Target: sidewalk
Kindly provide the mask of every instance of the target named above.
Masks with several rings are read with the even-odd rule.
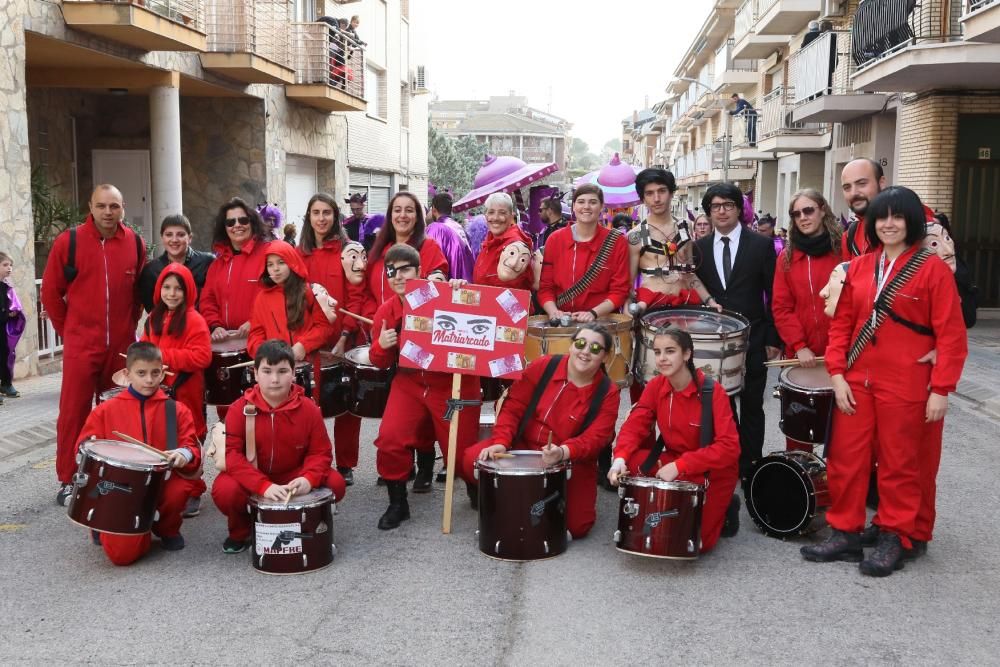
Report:
[[[21,396],[17,398],[4,398],[4,404],[0,406],[0,460],[33,449],[50,444],[54,444],[56,436],[56,424],[62,376],[62,372],[22,379],[14,383]]]

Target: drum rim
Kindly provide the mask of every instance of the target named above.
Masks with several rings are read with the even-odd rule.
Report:
[[[132,443],[110,439],[85,440],[81,449],[85,456],[94,460],[111,465],[117,468],[141,472],[148,472],[163,471],[169,469],[169,464],[165,461],[153,461],[148,464],[128,461],[121,461],[99,453],[93,450],[91,445],[95,443],[111,443],[118,445],[153,456],[147,452],[141,447]]]
[[[748,482],[747,496],[747,509],[753,521],[763,530],[769,534],[780,537],[800,535],[810,526],[819,513],[816,499],[817,495],[815,486],[810,490],[812,479],[798,459],[803,458],[812,458],[822,462],[820,458],[813,453],[801,451],[776,451],[761,458],[755,465]],[[753,495],[753,486],[758,472],[770,465],[782,465],[792,469],[801,485],[801,489],[805,493],[807,500],[805,512],[793,529],[780,529],[765,521],[758,510]]]
[[[668,482],[659,478],[642,476],[623,475],[619,477],[619,486],[636,486],[644,488],[661,488],[666,490],[687,491],[693,491],[704,490],[704,485],[699,484],[682,480],[676,480]]]
[[[692,556],[670,556],[636,551],[619,546],[615,547],[619,552],[631,555],[648,558],[654,558],[664,560],[673,560],[690,561],[697,560],[700,555],[700,548],[699,550],[699,554]]]
[[[307,494],[300,496],[298,502],[293,498],[288,504],[278,501],[271,501],[266,499],[261,495],[255,494],[250,497],[249,502],[251,506],[259,510],[271,511],[296,510],[312,508],[321,506],[332,500],[333,494],[332,490],[325,487],[320,487],[311,491]],[[320,496],[308,502],[301,502],[306,498],[314,493]]]
[[[360,345],[344,352],[343,358],[346,363],[361,368],[372,368],[380,370],[384,370],[370,363],[370,355],[369,358],[369,363],[363,363],[353,358],[352,355],[356,350],[367,349],[370,351],[371,345],[368,344],[364,345]]]
[[[790,372],[797,369],[794,367],[782,369],[778,376],[779,390],[782,386],[810,395],[833,395],[832,381],[830,386],[824,387],[806,387],[798,384],[789,378]]]
[[[502,469],[492,466],[493,460],[481,461],[477,458],[474,468],[502,476],[538,476],[561,472],[571,468],[571,462],[565,461],[561,461],[544,468],[530,469]],[[516,456],[534,456],[541,457],[543,453],[537,450],[508,450],[506,454],[513,454]]]
[[[583,323],[579,323],[569,326],[533,326],[532,319],[536,322],[548,322],[550,318],[545,315],[537,315],[528,317],[527,328],[527,335],[532,335],[533,330],[537,332],[550,332],[556,337],[574,334]],[[611,334],[630,331],[635,320],[631,316],[619,313],[611,313],[595,320],[606,327]]]
[[[736,311],[724,309],[720,312],[710,307],[697,308],[687,307],[679,307],[675,308],[666,308],[645,313],[638,321],[646,328],[648,317],[662,313],[676,313],[674,314],[689,313],[695,315],[703,313],[713,315],[724,315],[734,319],[745,326],[730,333],[732,334],[739,333],[750,327],[751,323],[748,318]],[[649,328],[653,328],[650,324]]]

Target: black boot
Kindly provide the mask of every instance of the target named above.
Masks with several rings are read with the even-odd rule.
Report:
[[[876,546],[880,534],[880,530],[878,526],[874,524],[870,524],[861,533],[860,538],[861,546],[867,548],[871,548]]]
[[[431,490],[434,473],[435,451],[418,451],[416,456],[417,462],[416,475],[413,481],[412,490],[415,493],[429,493]]]
[[[827,562],[841,560],[851,562],[858,562],[862,560],[864,555],[860,542],[860,535],[856,533],[849,533],[834,529],[829,537],[823,542],[818,544],[803,546],[800,550],[801,555],[807,560],[815,562]]]
[[[903,549],[902,557],[904,561],[913,560],[926,554],[927,550],[927,542],[921,540],[911,539],[912,547],[911,549]]]
[[[881,532],[875,549],[868,558],[862,561],[859,567],[862,573],[869,576],[883,577],[891,575],[894,571],[904,568],[903,555],[903,549],[900,538],[893,533]]]
[[[727,509],[723,527],[720,536],[728,538],[733,537],[738,533],[740,525],[739,516],[741,505],[739,496],[734,494]]]
[[[389,505],[386,511],[381,517],[378,523],[379,530],[389,530],[397,528],[401,522],[410,518],[407,496],[406,482],[402,481],[390,481],[386,480],[386,485],[389,497]]]
[[[478,485],[474,483],[466,481],[466,489],[468,497],[470,501],[470,505],[474,510],[478,510],[479,503],[478,494]]]

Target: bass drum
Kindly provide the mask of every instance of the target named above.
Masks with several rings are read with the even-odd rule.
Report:
[[[756,462],[744,483],[744,493],[748,513],[760,529],[766,534],[774,537],[783,538],[814,532],[825,525],[825,512],[830,505],[825,462],[813,453],[802,451],[776,451],[762,458]]]
[[[612,339],[612,347],[604,363],[605,370],[612,381],[621,387],[628,386],[632,380],[633,331],[632,333],[633,320],[630,316],[614,313],[596,320],[610,331]],[[549,318],[543,315],[529,317],[524,350],[525,359],[529,362],[546,355],[568,354],[573,336],[578,328],[579,324],[565,327],[549,325]]]

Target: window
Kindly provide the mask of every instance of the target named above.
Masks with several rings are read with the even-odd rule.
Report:
[[[409,84],[401,84],[400,89],[400,126],[407,129],[410,125],[409,110],[410,97]]]
[[[386,75],[385,71],[379,70],[369,65],[367,69],[367,74],[365,78],[365,97],[368,106],[367,111],[368,115],[386,120],[388,116],[387,105],[387,98]]]

